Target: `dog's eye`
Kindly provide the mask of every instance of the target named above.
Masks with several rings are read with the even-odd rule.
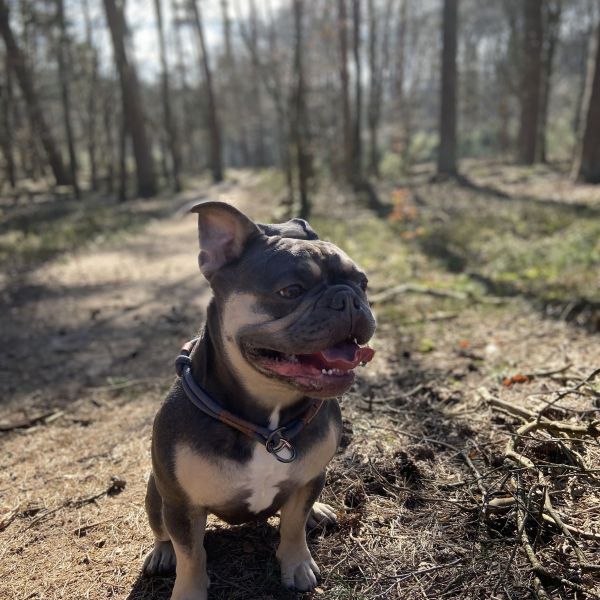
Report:
[[[359,284],[362,290],[366,292],[368,286],[368,282],[367,278],[363,278],[360,282]]]
[[[293,299],[297,298],[303,294],[305,290],[301,285],[297,284],[292,284],[292,285],[285,287],[278,291],[278,294],[284,298],[289,299]]]

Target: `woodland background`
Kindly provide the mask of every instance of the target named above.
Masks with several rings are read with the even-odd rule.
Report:
[[[42,184],[72,187],[72,194],[99,190],[123,199],[136,195],[149,198],[166,186],[178,192],[187,176],[209,171],[215,183],[223,179],[226,167],[277,167],[286,174],[288,211],[309,214],[311,190],[324,176],[373,192],[371,180],[409,173],[412,165],[437,159],[437,173],[456,175],[462,158],[483,157],[529,165],[539,162],[559,163],[581,181],[599,183],[600,67],[596,45],[599,6],[594,0],[462,1],[458,15],[458,2],[396,0],[234,1],[208,2],[154,0],[145,2],[3,0],[0,6],[0,25],[4,43],[1,96],[1,141],[4,189],[14,194],[23,186]]]

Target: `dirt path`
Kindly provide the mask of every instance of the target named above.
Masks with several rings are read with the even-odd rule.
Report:
[[[197,243],[194,218],[177,216],[152,223],[139,233],[66,256],[31,273],[25,287],[11,297],[10,311],[0,316],[3,340],[1,424],[41,417],[40,422],[0,435],[0,598],[166,600],[172,585],[172,578],[140,579],[141,560],[152,544],[143,505],[152,417],[170,381],[174,351],[199,327],[209,293],[195,266]],[[493,498],[511,495],[502,470],[504,446],[521,421],[492,407],[489,397],[536,412],[559,391],[574,386],[598,367],[599,337],[540,316],[524,300],[473,302],[470,297],[437,297],[416,290],[377,305],[382,315],[376,346],[378,357],[344,401],[345,443],[330,472],[326,497],[341,514],[338,530],[311,533],[313,549],[325,577],[315,596],[332,600],[356,598],[491,598],[489,581],[499,582],[494,598],[529,598],[535,582],[526,556],[520,549],[505,570],[515,545],[514,506],[490,519],[480,507]],[[207,539],[212,599],[290,599],[298,596],[281,590],[274,555],[277,518],[265,525],[231,528],[212,520]],[[591,562],[600,562],[597,483],[580,476],[570,478],[561,471],[565,483],[554,496],[566,520],[598,538],[576,540]],[[548,568],[576,572],[571,542],[561,539],[555,527],[546,526],[536,539],[538,555]],[[575,423],[598,414],[600,391],[590,383],[559,401],[566,410],[549,415]],[[251,177],[233,187],[210,191],[263,219],[273,204],[261,202]],[[588,466],[597,464],[599,451],[586,441],[553,457],[554,445],[543,435],[527,449],[540,460],[562,465],[574,451]],[[344,228],[358,232],[371,216],[344,211]],[[544,584],[560,598],[573,598],[572,591],[544,579]],[[389,288],[375,261],[372,269],[374,288]],[[592,589],[589,576],[582,571],[572,579]],[[461,450],[485,476],[476,479]],[[402,321],[387,310],[390,304],[402,307]],[[445,289],[448,275],[436,271],[439,285]],[[529,474],[517,474],[524,487]]]

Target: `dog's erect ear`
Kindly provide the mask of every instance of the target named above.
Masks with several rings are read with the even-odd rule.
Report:
[[[262,233],[256,224],[241,212],[227,203],[216,201],[204,201],[194,206],[190,212],[198,213],[199,244],[200,242],[199,265],[204,276],[209,280],[215,272],[228,263],[240,257],[247,242],[253,237]]]
[[[278,224],[257,224],[266,235],[271,236],[278,235],[285,238],[291,238],[309,240],[319,240],[318,236],[305,219],[294,218],[284,223]]]

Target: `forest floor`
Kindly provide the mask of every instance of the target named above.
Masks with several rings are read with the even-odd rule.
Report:
[[[338,511],[339,526],[310,532],[310,546],[324,577],[315,593],[300,595],[281,589],[276,559],[277,517],[259,525],[231,527],[211,518],[206,538],[211,600],[454,598],[459,599],[600,598],[600,244],[600,189],[570,184],[565,176],[547,168],[528,169],[473,162],[465,167],[469,180],[432,183],[426,167],[404,181],[379,186],[386,216],[377,216],[331,185],[319,189],[312,225],[321,236],[341,245],[370,275],[370,296],[380,324],[373,345],[378,354],[341,403],[346,427],[342,447],[331,465],[323,497]],[[197,269],[196,221],[181,208],[204,194],[231,202],[258,220],[271,220],[282,192],[278,175],[236,172],[220,187],[200,182],[188,194],[116,205],[99,198],[79,206],[42,197],[36,203],[2,201],[0,210],[0,599],[168,599],[174,578],[144,578],[141,562],[153,543],[142,503],[150,464],[149,447],[152,418],[173,378],[173,360],[181,345],[199,329],[209,292]]]

